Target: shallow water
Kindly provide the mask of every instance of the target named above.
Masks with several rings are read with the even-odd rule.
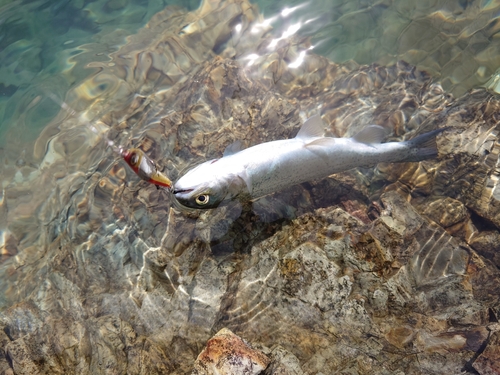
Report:
[[[453,2],[361,1],[257,4],[239,0],[196,3],[109,1],[88,2],[12,2],[2,7],[0,53],[1,174],[2,178],[0,296],[2,335],[1,371],[20,373],[189,373],[206,341],[221,328],[229,328],[270,357],[269,375],[284,367],[290,373],[495,373],[500,345],[498,318],[500,212],[498,184],[498,96],[479,87],[496,88],[498,62],[497,20],[498,6],[489,2]],[[438,160],[358,169],[284,190],[251,205],[237,204],[206,211],[183,210],[168,192],[141,181],[109,146],[140,147],[173,180],[194,164],[221,156],[225,147],[237,139],[248,145],[294,136],[304,118],[320,112],[329,136],[351,136],[368,124],[381,124],[397,140],[440,127],[450,127],[438,140]]]

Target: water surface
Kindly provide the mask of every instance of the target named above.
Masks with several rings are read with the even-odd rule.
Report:
[[[493,371],[490,362],[498,350],[498,241],[497,95],[478,88],[487,83],[495,89],[498,55],[496,5],[488,2],[324,1],[257,4],[244,1],[168,2],[109,1],[88,2],[10,2],[1,9],[0,70],[1,162],[2,187],[0,295],[3,352],[0,365],[17,373],[189,373],[206,340],[221,328],[228,327],[278,362],[278,350],[285,350],[304,373],[445,373]],[[445,125],[453,128],[438,140],[439,160],[355,170],[281,191],[251,206],[237,204],[207,212],[182,210],[169,193],[140,180],[109,146],[140,147],[173,179],[195,163],[221,156],[225,147],[237,139],[248,145],[294,136],[305,118],[320,112],[329,136],[351,136],[372,122],[386,127],[394,141]]]

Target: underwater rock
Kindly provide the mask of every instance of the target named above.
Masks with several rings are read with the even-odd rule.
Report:
[[[500,234],[496,231],[482,231],[476,236],[472,238],[470,242],[470,246],[480,255],[485,258],[491,260],[496,266],[500,268]]]
[[[497,323],[496,326],[492,328],[489,339],[488,344],[484,351],[480,354],[478,358],[474,363],[474,369],[482,375],[498,374],[500,371],[500,337],[498,329],[500,328]]]
[[[269,359],[262,353],[252,348],[239,337],[224,327],[212,337],[207,343],[205,348],[198,356],[195,362],[192,375],[220,375],[243,374],[255,375],[259,374],[266,368],[269,363]]]
[[[290,352],[286,350],[280,346],[275,347],[270,354],[271,362],[268,367],[263,374],[270,375],[303,375],[304,373],[300,366],[300,362],[297,357]]]
[[[33,317],[20,316],[28,306],[20,306],[14,309],[10,309],[3,313],[3,318],[8,327],[18,326],[18,332],[8,329],[9,338],[3,341],[3,349],[15,374],[27,374],[80,373],[96,374],[109,372],[116,373],[123,373],[127,371],[138,374],[157,373],[170,373],[174,369],[165,362],[167,355],[158,350],[157,346],[146,338],[138,335],[128,323],[122,320],[117,316],[107,315],[89,319],[77,319],[67,315],[62,319],[47,315],[39,327],[27,325],[33,323]],[[32,314],[43,319],[44,313],[31,305]]]
[[[245,331],[248,336],[255,335],[265,346],[277,341],[286,349],[294,353],[309,373],[344,371],[363,365],[366,372],[380,373],[384,369],[384,358],[392,357],[390,347],[394,345],[400,346],[400,356],[421,346],[431,354],[439,348],[451,357],[443,364],[443,373],[460,371],[460,364],[468,355],[467,338],[453,338],[461,332],[448,336],[448,332],[458,329],[463,324],[484,324],[488,322],[487,314],[474,299],[471,291],[461,285],[467,280],[464,269],[452,269],[447,261],[440,259],[440,253],[425,255],[432,267],[402,266],[395,261],[388,264],[386,259],[368,257],[359,253],[358,246],[370,252],[382,243],[388,257],[396,258],[399,249],[410,248],[412,261],[419,259],[427,250],[417,242],[428,240],[423,229],[431,225],[413,210],[412,215],[421,226],[406,234],[389,229],[389,233],[374,232],[341,209],[332,207],[299,217],[268,239],[255,246],[239,277],[240,281],[222,324]],[[402,317],[409,324],[402,340],[405,344],[397,344],[393,331]],[[417,282],[422,272],[437,274],[426,283]],[[486,334],[474,335],[479,344],[486,339]],[[265,327],[273,333],[264,337],[259,327]],[[423,365],[410,361],[405,364],[406,368]],[[387,215],[397,222],[399,215],[395,212]],[[386,243],[388,234],[397,240]],[[344,348],[358,348],[352,353],[346,352]],[[458,244],[451,251],[462,253]],[[423,318],[429,314],[433,318]]]

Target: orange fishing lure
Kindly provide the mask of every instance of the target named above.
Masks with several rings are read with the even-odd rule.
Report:
[[[120,154],[124,160],[140,178],[159,187],[160,186],[170,189],[172,187],[172,183],[170,179],[159,171],[154,161],[149,158],[142,150],[135,148],[130,149],[121,149]]]

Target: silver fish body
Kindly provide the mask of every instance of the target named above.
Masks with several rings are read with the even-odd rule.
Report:
[[[227,150],[222,158],[208,161],[190,170],[175,183],[173,191],[176,198],[182,205],[193,208],[213,208],[224,202],[237,198],[246,199],[254,199],[303,182],[324,178],[332,174],[358,167],[372,166],[381,162],[396,162],[417,161],[438,155],[434,138],[442,129],[421,135],[409,141],[380,143],[385,134],[384,128],[377,126],[370,126],[352,138],[331,138],[322,136],[324,131],[320,116],[313,116],[305,123],[295,138],[264,143],[233,153]]]

